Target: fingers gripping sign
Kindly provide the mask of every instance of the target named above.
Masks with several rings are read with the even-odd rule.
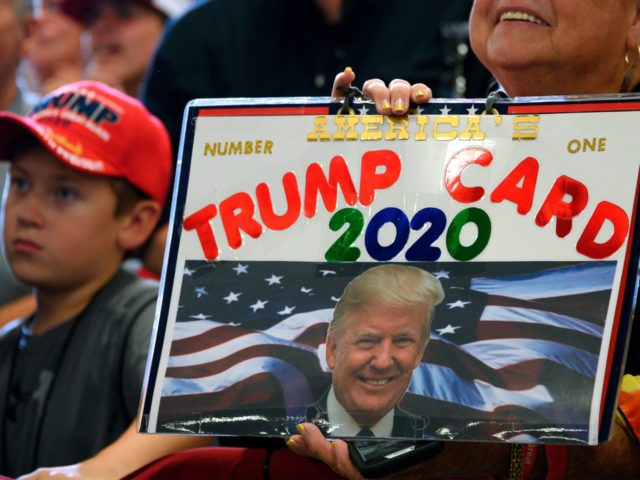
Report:
[[[365,82],[363,88],[364,95],[373,101],[379,114],[386,115],[396,115],[401,116],[406,114],[411,104],[423,104],[428,102],[432,97],[432,90],[423,83],[412,84],[402,79],[394,79],[387,85],[382,79],[370,79]],[[343,71],[336,75],[331,95],[335,98],[340,98],[344,96],[343,92],[349,89],[355,79],[355,73],[349,66]]]
[[[341,98],[345,95],[343,92],[349,89],[355,79],[355,74],[351,67],[346,67],[344,71],[337,74],[334,80],[331,97],[336,98]]]
[[[351,480],[362,480],[364,479],[350,459],[347,444],[341,440],[327,440],[323,435],[317,426],[310,423],[306,423],[296,426],[301,435],[294,435],[286,442],[291,450],[298,454],[311,457],[323,462],[332,468],[335,472],[344,477]]]

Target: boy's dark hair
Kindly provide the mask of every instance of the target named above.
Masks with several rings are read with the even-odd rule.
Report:
[[[146,199],[150,199],[150,197],[137,189],[124,179],[120,178],[109,178],[110,185],[116,197],[116,206],[114,214],[118,217],[127,213],[139,202]],[[153,231],[142,245],[132,250],[126,251],[124,257],[125,259],[142,257],[159,225],[156,225]]]
[[[116,197],[117,203],[116,202],[115,216],[118,217],[128,212],[139,202],[146,199],[150,199],[150,197],[134,187],[124,179],[115,177],[117,178],[108,178],[112,189]]]

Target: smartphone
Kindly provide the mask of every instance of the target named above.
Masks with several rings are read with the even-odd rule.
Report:
[[[441,452],[444,447],[444,442],[426,440],[422,441],[408,440],[368,440],[351,440],[347,442],[351,459],[362,475],[366,478],[379,478],[430,458]]]

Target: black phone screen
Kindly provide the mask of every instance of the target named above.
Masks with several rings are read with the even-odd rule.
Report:
[[[377,478],[387,475],[434,456],[441,452],[444,446],[442,442],[435,441],[393,440],[354,440],[348,442],[350,457],[362,475],[369,478]]]

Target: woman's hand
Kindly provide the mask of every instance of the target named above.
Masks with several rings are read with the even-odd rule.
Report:
[[[326,464],[334,471],[338,474],[350,480],[365,480],[350,460],[347,443],[341,440],[327,440],[323,435],[317,426],[310,423],[305,423],[297,426],[300,435],[294,435],[286,442],[291,450],[298,454],[311,457],[321,461]]]
[[[388,87],[381,79],[370,79],[364,82],[363,91],[364,95],[374,101],[377,112],[383,115],[405,115],[409,109],[410,103],[419,104],[427,103],[432,97],[432,90],[423,83],[419,83],[412,85],[407,81],[400,79],[395,79],[391,81]],[[355,74],[351,68],[347,67],[344,71],[336,75],[333,86],[332,93],[332,97],[339,98],[344,96],[343,89],[348,89],[352,84],[355,79]]]

